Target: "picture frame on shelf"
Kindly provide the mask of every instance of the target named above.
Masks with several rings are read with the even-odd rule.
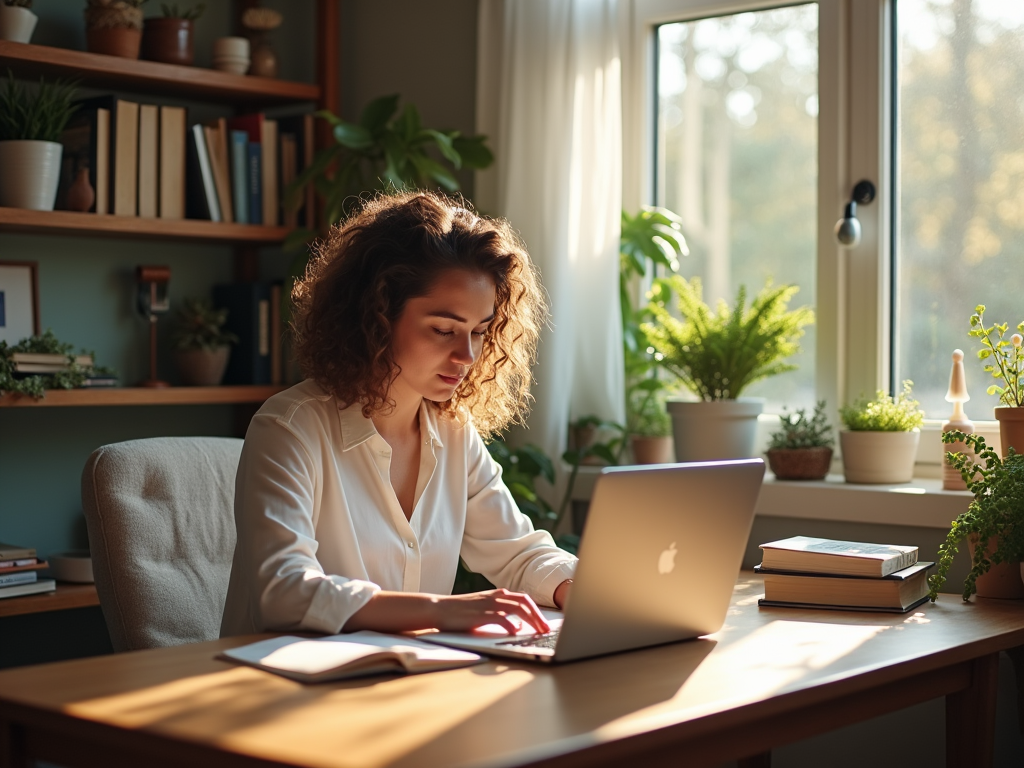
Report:
[[[40,334],[39,294],[38,289],[38,263],[33,261],[0,261],[0,340],[12,345],[27,337]]]

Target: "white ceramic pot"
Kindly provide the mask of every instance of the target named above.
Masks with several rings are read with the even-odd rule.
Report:
[[[23,43],[29,43],[39,17],[26,8],[15,6],[8,6],[0,2],[0,40]]]
[[[912,482],[920,431],[901,432],[859,431],[841,430],[840,441],[845,476],[847,483],[875,484]]]
[[[706,401],[697,402],[669,400],[665,406],[672,419],[676,461],[682,462],[753,457],[758,415],[763,411],[764,400],[759,398],[741,398],[736,400]]]
[[[58,185],[63,146],[59,143],[43,141],[21,140],[0,141],[0,207],[7,207],[50,211],[54,209]]]

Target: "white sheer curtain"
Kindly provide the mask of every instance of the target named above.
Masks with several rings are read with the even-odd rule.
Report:
[[[621,204],[622,146],[618,0],[481,0],[478,45],[477,129],[488,136],[497,156],[494,167],[477,174],[475,201],[484,213],[505,216],[520,233],[541,273],[551,304],[553,322],[542,338],[533,392],[536,400],[529,422],[529,432],[515,440],[537,444],[555,458],[565,449],[569,420],[589,413],[622,422],[624,411],[620,313],[617,284]]]

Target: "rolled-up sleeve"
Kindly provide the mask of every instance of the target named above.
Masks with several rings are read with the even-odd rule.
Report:
[[[236,478],[235,505],[237,540],[222,635],[248,631],[305,630],[335,633],[381,589],[373,582],[325,573],[317,559],[316,517],[323,486],[323,457],[288,425],[270,415],[256,415],[249,426]]]
[[[554,606],[554,590],[565,580],[574,575],[577,558],[556,546],[552,537],[547,531],[535,530],[529,518],[520,512],[503,480],[501,467],[493,460],[475,429],[467,429],[468,497],[465,531],[460,554],[470,569],[482,574],[497,586],[528,594],[539,604]]]

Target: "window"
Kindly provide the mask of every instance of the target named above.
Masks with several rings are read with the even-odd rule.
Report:
[[[910,378],[929,418],[944,419],[952,410],[945,397],[953,348],[965,350],[968,388],[972,398],[966,409],[972,420],[992,419],[996,398],[984,392],[993,381],[974,356],[981,345],[966,335],[975,305],[986,304],[985,323],[1008,322],[1011,328],[1024,319],[1020,295],[1020,267],[1024,246],[1024,98],[1019,90],[1024,78],[1024,3],[1001,0],[899,0],[896,6],[897,56],[896,230],[897,298],[893,338],[895,379]]]
[[[712,305],[723,299],[732,307],[740,284],[746,286],[748,301],[770,280],[801,286],[791,306],[815,305],[817,175],[818,57],[818,7],[814,3],[662,24],[657,27],[657,95],[655,183],[656,202],[680,214],[691,254],[680,263],[683,276],[701,278],[705,301]],[[743,394],[766,397],[768,410],[814,405],[815,397],[815,329],[812,325],[801,341],[801,352],[789,360],[799,369],[755,384]]]

